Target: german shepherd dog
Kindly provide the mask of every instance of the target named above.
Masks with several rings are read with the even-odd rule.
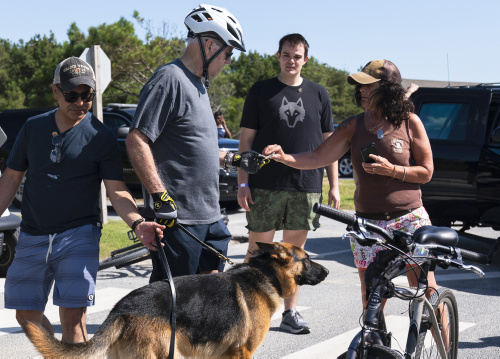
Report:
[[[280,297],[288,297],[294,293],[297,285],[316,285],[325,279],[329,272],[325,267],[310,260],[306,252],[297,246],[281,243],[258,243],[259,249],[250,259],[248,264],[238,264],[225,272],[214,274],[181,276],[174,279],[177,295],[175,356],[202,358],[250,358],[264,340],[269,330],[271,318],[282,302]],[[171,290],[168,281],[158,281],[132,291],[115,305],[104,322],[89,341],[75,344],[63,343],[51,335],[38,323],[26,322],[24,329],[28,337],[44,357],[89,358],[167,358],[169,354],[171,329],[169,320],[172,306]]]

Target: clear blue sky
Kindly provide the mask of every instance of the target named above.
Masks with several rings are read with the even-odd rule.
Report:
[[[448,68],[450,81],[486,82],[500,82],[500,28],[498,24],[500,9],[500,0],[421,0],[417,1],[397,0],[300,0],[247,0],[213,0],[206,3],[225,7],[235,15],[243,26],[246,48],[264,54],[275,54],[279,40],[283,35],[293,32],[303,33],[310,45],[310,54],[323,63],[352,73],[372,59],[386,58],[394,62],[399,68],[404,78],[448,81]],[[69,40],[66,33],[71,23],[75,22],[82,32],[88,34],[88,27],[114,23],[123,17],[133,22],[138,36],[144,40],[144,32],[135,22],[131,15],[135,9],[156,28],[165,23],[182,35],[186,35],[183,19],[199,2],[188,0],[97,1],[93,0],[74,1],[32,0],[0,0],[0,37],[16,43],[21,39],[27,41],[36,34],[47,35],[52,31],[59,43]]]

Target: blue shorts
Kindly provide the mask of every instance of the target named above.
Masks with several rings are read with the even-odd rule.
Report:
[[[99,245],[102,229],[90,224],[68,230],[60,234],[36,236],[21,232],[16,247],[16,254],[14,260],[7,273],[4,292],[5,308],[10,309],[44,311],[52,285],[54,282],[53,301],[54,305],[67,308],[80,308],[94,305],[96,277],[99,264]]]
[[[176,226],[172,228],[166,228],[164,231],[164,236],[163,240],[165,244],[163,248],[165,253],[172,276],[177,276],[195,274],[207,271],[217,270],[221,273],[224,269],[224,261],[211,251],[207,249]],[[186,229],[200,240],[216,250],[226,256],[227,252],[228,244],[232,237],[222,218],[219,221],[211,224],[193,225],[183,225]],[[158,281],[165,278],[162,271],[162,265],[157,251],[151,251],[151,255],[153,266],[150,282]]]

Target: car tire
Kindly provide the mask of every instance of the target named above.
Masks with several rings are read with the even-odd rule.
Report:
[[[14,259],[16,251],[15,250],[19,235],[19,227],[14,231],[4,232],[5,237],[4,239],[2,251],[0,253],[0,278],[5,278],[8,270]]]
[[[338,162],[338,168],[339,176],[342,177],[352,177],[353,173],[352,163],[350,157],[342,157]]]

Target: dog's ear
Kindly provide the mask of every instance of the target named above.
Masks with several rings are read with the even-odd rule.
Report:
[[[261,251],[270,253],[275,255],[276,258],[280,258],[282,259],[290,257],[286,250],[286,247],[279,243],[275,242],[269,242],[271,243],[263,242],[256,242],[256,243]]]

